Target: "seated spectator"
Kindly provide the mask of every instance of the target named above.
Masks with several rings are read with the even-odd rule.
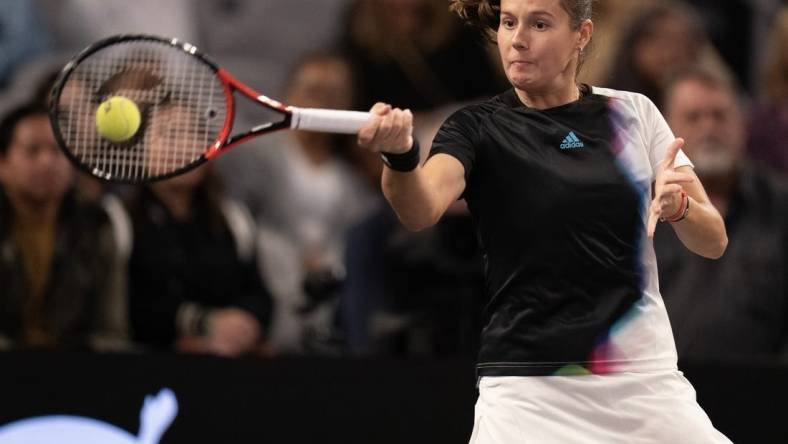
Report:
[[[0,345],[15,347],[53,347],[102,349],[123,347],[127,332],[121,270],[117,267],[112,231],[108,218],[99,206],[79,199],[74,190],[74,171],[66,158],[58,148],[49,121],[47,111],[36,104],[21,106],[8,113],[0,123],[0,183],[4,192],[0,191],[0,332]]]
[[[346,160],[347,145],[355,141],[351,138],[318,132],[297,131],[280,133],[259,139],[259,145],[233,151],[218,160],[231,191],[253,209],[260,227],[264,274],[269,278],[276,302],[273,323],[272,339],[279,349],[295,353],[330,351],[323,340],[331,337],[335,318],[335,290],[344,273],[343,256],[346,229],[367,210],[373,194],[364,187]],[[345,60],[329,54],[314,54],[302,60],[289,77],[285,103],[303,107],[346,109],[352,105],[354,94],[351,72]]]
[[[58,53],[71,54],[100,39],[119,34],[150,34],[176,38],[199,45],[198,32],[194,3],[189,0],[137,0],[133,2],[109,2],[102,0],[37,0],[29,3],[35,4],[44,26],[51,38],[53,49]]]
[[[422,233],[406,233],[385,201],[376,208],[351,227],[347,234],[346,254],[347,280],[341,292],[340,309],[348,347],[352,353],[375,353],[407,355],[472,355],[476,334],[459,324],[471,325],[474,321],[464,309],[481,293],[477,284],[481,267],[475,242],[468,249],[465,240],[474,238],[469,216],[460,202],[437,226]],[[379,100],[414,111],[414,137],[419,140],[425,157],[436,131],[447,115],[461,103],[491,96],[507,88],[497,54],[490,54],[488,43],[475,31],[461,25],[442,0],[355,0],[349,11],[347,33],[343,41],[359,80],[359,108],[367,108]],[[377,164],[366,163],[367,176],[376,177],[372,191],[382,200],[378,186],[380,180],[379,159],[373,159]]]
[[[591,85],[605,85],[609,83],[613,71],[616,54],[624,34],[629,28],[630,24],[641,12],[659,2],[661,0],[599,0],[594,3],[594,33],[592,41],[587,49],[586,60],[578,77],[578,81]]]
[[[486,44],[477,32],[462,26],[448,10],[447,2],[440,0],[356,0],[349,9],[347,34],[343,39],[343,46],[353,62],[359,87],[359,108],[366,109],[379,100],[403,108],[408,108],[417,113],[427,112],[446,104],[477,99],[498,93],[506,88],[497,58],[490,55]]]
[[[709,41],[700,18],[690,8],[680,3],[668,1],[646,9],[633,21],[621,40],[615,64],[607,86],[618,89],[641,93],[647,96],[661,109],[665,85],[672,75],[694,64],[701,64],[712,69],[724,69],[721,60]]]
[[[221,191],[209,164],[182,175],[144,187],[128,204],[133,230],[133,245],[129,263],[129,300],[130,318],[134,339],[145,345],[156,348],[171,348],[183,352],[211,353],[224,356],[269,353],[265,343],[271,308],[271,297],[259,275],[256,261],[254,227],[251,217],[240,203],[227,199]]]
[[[199,47],[216,58],[217,62],[231,72],[240,80],[271,97],[282,98],[289,76],[296,63],[308,54],[329,51],[335,48],[343,27],[342,16],[350,0],[230,0],[203,0],[190,3],[190,9],[194,9],[199,36]],[[241,100],[237,118],[251,119],[255,111],[254,107],[244,108]],[[299,32],[294,32],[294,23],[298,23]]]
[[[764,55],[760,84],[762,88],[759,104],[752,110],[749,138],[747,145],[749,155],[756,161],[788,176],[788,117],[788,5],[778,15],[770,39],[770,48]]]
[[[665,101],[667,120],[677,136],[687,139],[684,150],[693,162],[695,171],[703,183],[711,201],[724,217],[729,243],[724,256],[715,262],[692,254],[682,247],[677,237],[667,232],[669,224],[661,224],[655,238],[655,245],[660,271],[660,286],[671,321],[679,355],[688,360],[725,360],[743,358],[775,358],[788,350],[788,331],[785,327],[788,320],[788,189],[774,177],[748,162],[744,156],[745,124],[735,88],[729,80],[715,71],[693,69],[679,74],[668,87]]]
[[[356,146],[351,152],[355,166],[376,198],[375,207],[346,231],[345,258],[346,277],[340,292],[339,309],[347,352],[356,355],[376,355],[452,357],[472,357],[477,353],[483,301],[483,270],[480,252],[465,201],[456,201],[435,226],[417,233],[410,232],[403,227],[380,190],[382,167],[380,155]],[[414,128],[414,134],[428,150],[442,122],[455,110],[456,106],[446,106],[431,113],[429,119],[423,119],[420,127]]]
[[[35,4],[31,2],[3,2],[0,17],[0,72],[0,88],[7,88],[9,81],[19,67],[49,51],[50,36],[48,30],[42,23]]]

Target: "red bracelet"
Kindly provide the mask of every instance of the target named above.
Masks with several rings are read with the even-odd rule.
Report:
[[[660,221],[677,222],[684,219],[689,208],[689,198],[685,191],[681,190],[681,202],[679,208],[677,212],[671,216],[666,218],[664,216]]]

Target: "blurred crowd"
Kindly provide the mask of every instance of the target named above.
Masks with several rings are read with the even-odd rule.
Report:
[[[145,186],[123,186],[100,182],[74,169],[57,146],[48,119],[48,94],[57,70],[77,51],[103,36],[143,32],[191,41],[242,81],[272,97],[295,106],[363,110],[380,100],[415,112],[414,132],[425,152],[442,121],[462,105],[503,92],[509,86],[499,66],[497,49],[476,31],[461,25],[449,12],[446,0],[134,0],[0,0],[0,349],[55,348],[146,352],[150,351],[272,357],[284,355],[474,357],[478,344],[484,285],[481,255],[464,202],[458,201],[435,227],[414,234],[402,228],[380,192],[381,159],[358,148],[353,137],[306,132],[282,132],[252,141],[187,174]],[[779,0],[735,1],[597,0],[593,46],[580,78],[585,84],[641,92],[659,106],[677,136],[687,139],[685,148],[710,197],[725,218],[730,242],[724,258],[713,262],[684,250],[671,229],[662,225],[655,236],[662,290],[681,358],[695,361],[782,360],[788,355],[788,73],[788,7]],[[244,129],[267,117],[253,105],[239,102],[236,129]]]

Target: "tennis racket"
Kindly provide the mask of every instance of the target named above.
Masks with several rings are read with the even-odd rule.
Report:
[[[56,139],[71,161],[82,170],[102,180],[125,183],[144,183],[163,179],[184,173],[249,139],[283,129],[292,129],[351,134],[356,133],[372,117],[368,112],[289,107],[261,94],[239,81],[188,43],[149,35],[119,35],[96,42],[77,54],[61,71],[52,89],[50,105],[50,118]],[[281,116],[281,120],[263,123],[244,132],[233,134],[236,92]],[[132,116],[122,113],[111,123],[127,125],[129,134],[109,138],[97,118],[97,112],[110,109],[104,105],[118,102],[109,99],[121,97],[124,104],[132,103]]]

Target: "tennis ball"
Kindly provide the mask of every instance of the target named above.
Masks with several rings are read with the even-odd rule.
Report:
[[[125,97],[119,96],[113,96],[101,103],[96,113],[96,127],[99,133],[105,138],[112,142],[118,143],[126,141],[130,139],[136,134],[139,129],[141,121],[141,115],[138,107],[133,101]]]

